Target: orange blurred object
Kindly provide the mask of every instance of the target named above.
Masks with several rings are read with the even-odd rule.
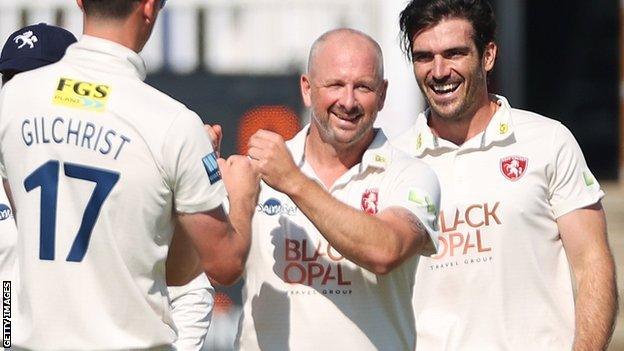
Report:
[[[232,300],[226,293],[222,292],[217,292],[214,298],[214,305],[213,312],[216,314],[227,314],[230,310],[233,304]]]
[[[248,150],[248,140],[254,133],[260,129],[268,130],[278,133],[286,140],[291,139],[301,128],[297,114],[288,107],[283,105],[275,105],[273,106],[260,106],[251,109],[244,114],[239,123],[237,142],[237,149],[239,154],[246,155]]]

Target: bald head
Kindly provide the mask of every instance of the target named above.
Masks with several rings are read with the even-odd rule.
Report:
[[[343,49],[345,50],[351,47],[355,48],[364,55],[374,55],[376,59],[376,70],[379,80],[383,80],[384,75],[382,50],[378,43],[370,36],[358,30],[347,28],[341,28],[326,32],[316,39],[310,50],[307,69],[310,76],[313,76],[318,57],[322,55],[335,55],[337,50]]]

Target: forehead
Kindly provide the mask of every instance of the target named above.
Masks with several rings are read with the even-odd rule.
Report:
[[[316,55],[313,67],[314,74],[322,79],[354,77],[375,77],[378,73],[379,58],[376,51],[372,44],[365,40],[357,37],[355,38],[340,38],[330,39],[320,47]]]
[[[414,52],[419,51],[429,51],[436,52],[451,48],[467,46],[471,47],[474,46],[473,33],[473,29],[472,25],[468,20],[461,18],[449,18],[442,20],[435,25],[422,30],[414,35],[412,42],[412,48]]]

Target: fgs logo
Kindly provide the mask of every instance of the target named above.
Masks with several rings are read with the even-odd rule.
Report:
[[[270,198],[262,204],[258,204],[257,211],[262,212],[270,216],[279,215],[277,214],[294,215],[297,211],[297,207],[286,204],[282,204],[278,199]]]
[[[4,204],[0,204],[0,221],[3,221],[10,218],[12,214],[11,210],[8,206]]]
[[[80,81],[68,78],[60,78],[59,82],[53,96],[53,103],[57,105],[65,106],[74,108],[87,109],[92,111],[101,112],[105,111],[106,105],[111,88],[107,85],[103,84]]]

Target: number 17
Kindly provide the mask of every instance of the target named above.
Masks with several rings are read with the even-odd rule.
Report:
[[[64,163],[64,172],[67,177],[89,181],[96,183],[95,188],[86,206],[79,229],[66,260],[73,262],[81,262],[86,254],[92,232],[103,204],[109,194],[119,179],[119,173],[101,169],[70,163]],[[55,252],[56,220],[60,161],[50,160],[31,173],[24,181],[24,189],[28,192],[41,186],[40,211],[40,246],[39,259],[44,260],[55,260]]]

